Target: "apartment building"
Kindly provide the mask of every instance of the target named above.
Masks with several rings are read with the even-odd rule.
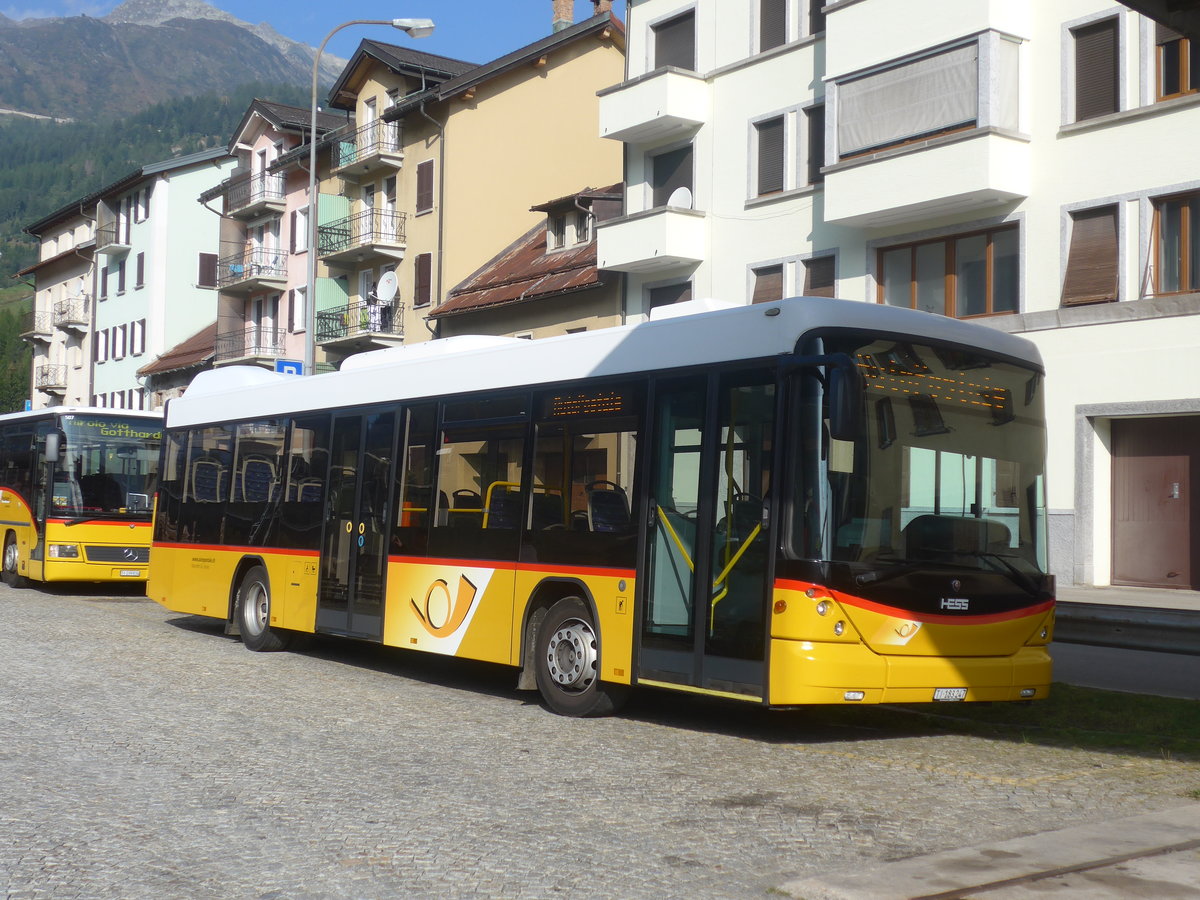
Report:
[[[658,305],[700,295],[747,303],[804,293],[913,307],[1022,334],[1040,345],[1047,367],[1051,567],[1062,583],[1200,587],[1200,505],[1191,500],[1200,442],[1200,369],[1184,362],[1200,340],[1200,180],[1189,137],[1200,132],[1198,40],[1108,0],[836,0],[629,0],[626,78],[600,94],[599,134],[625,148],[625,210],[598,227],[598,265],[626,275],[626,306],[633,321]]]

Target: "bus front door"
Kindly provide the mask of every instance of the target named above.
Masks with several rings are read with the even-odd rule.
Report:
[[[642,578],[643,593],[638,680],[676,684],[750,700],[763,699],[767,608],[769,600],[770,568],[767,507],[774,448],[775,378],[771,371],[753,371],[670,380],[657,385],[653,415],[650,481],[651,503]]]
[[[394,458],[395,412],[385,411],[334,417],[331,445],[329,487],[318,591],[317,631],[376,640],[381,640],[387,564],[391,497],[391,465]]]

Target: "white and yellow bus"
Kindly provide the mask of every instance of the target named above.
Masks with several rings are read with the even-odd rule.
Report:
[[[339,372],[303,378],[232,367],[201,374],[184,397],[168,403],[149,595],[173,611],[222,619],[253,650],[282,649],[297,635],[316,632],[514,666],[520,688],[538,688],[552,711],[590,716],[614,710],[633,685],[649,685],[769,705],[1035,699],[1048,694],[1054,590],[1047,570],[1042,367],[1032,343],[996,330],[920,312],[818,297],[734,307],[703,300],[656,310],[646,323],[535,341],[478,337],[453,338],[351,357]]]
[[[82,407],[58,407],[0,416],[0,532],[3,536],[3,581],[17,587],[28,581],[63,582],[147,581],[153,496],[156,490],[162,428],[162,414]]]

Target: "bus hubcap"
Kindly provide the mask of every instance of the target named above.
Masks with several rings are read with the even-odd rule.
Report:
[[[573,618],[559,627],[550,639],[547,652],[547,662],[550,676],[559,686],[579,690],[585,689],[594,681],[597,658],[595,634],[587,623]]]
[[[16,572],[18,564],[18,549],[15,542],[11,542],[6,545],[4,552],[4,569],[9,572]]]
[[[249,607],[248,623],[256,635],[266,627],[268,614],[268,594],[262,586],[257,584],[252,586],[247,599]]]

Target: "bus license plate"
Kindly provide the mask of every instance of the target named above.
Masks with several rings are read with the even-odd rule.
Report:
[[[140,570],[123,569],[119,571],[119,577],[138,577],[142,574]]]
[[[966,699],[967,693],[967,688],[939,688],[934,690],[933,697],[933,701],[962,701]]]

